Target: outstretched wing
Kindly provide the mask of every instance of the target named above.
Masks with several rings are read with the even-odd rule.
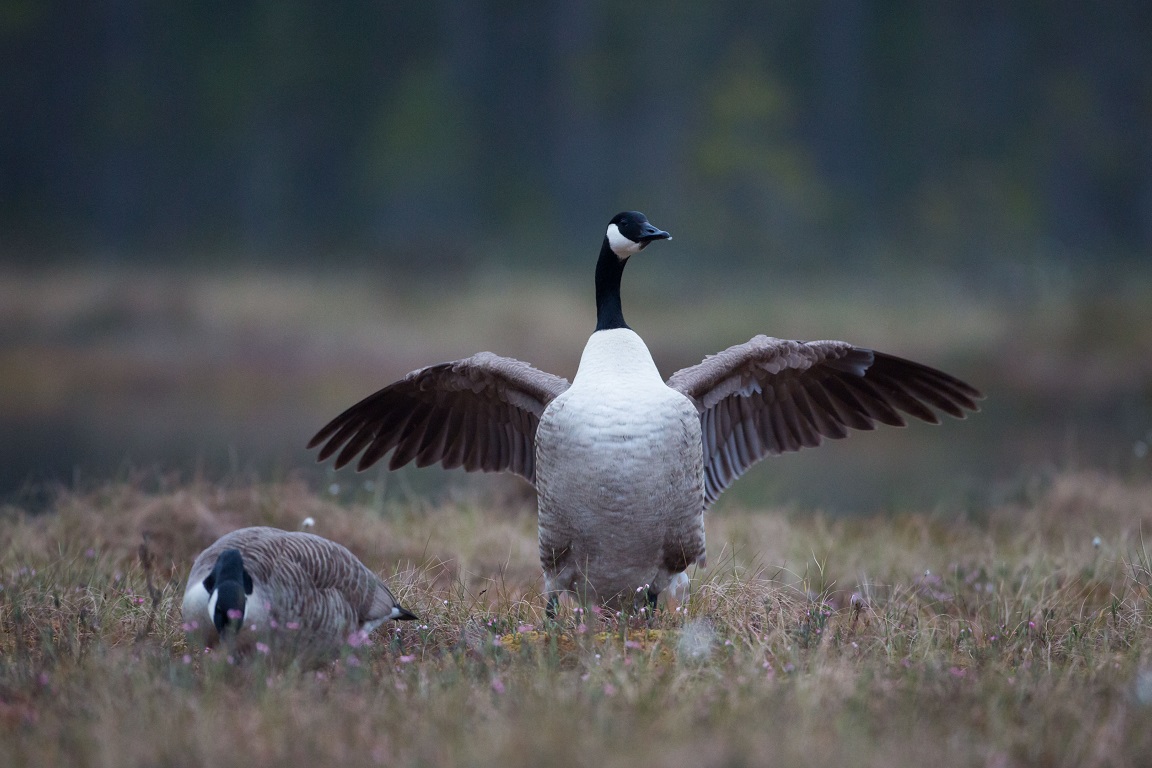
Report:
[[[844,439],[850,429],[871,430],[879,423],[904,427],[902,412],[929,423],[940,423],[936,410],[964,419],[966,410],[978,411],[975,400],[984,397],[976,388],[929,366],[838,341],[793,342],[760,335],[675,373],[666,383],[691,398],[700,410],[704,445],[705,501],[708,506],[749,467],[767,456],[819,445],[823,438]]]
[[[309,449],[323,444],[317,459],[321,462],[339,451],[334,466],[339,469],[360,454],[357,471],[371,466],[394,448],[388,467],[392,470],[414,461],[418,467],[439,463],[446,468],[462,467],[468,471],[511,471],[535,484],[534,439],[541,414],[550,401],[570,386],[567,380],[517,360],[483,352],[468,358],[419,369],[359,402],[331,421],[309,441]]]

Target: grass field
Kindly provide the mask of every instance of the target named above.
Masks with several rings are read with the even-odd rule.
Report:
[[[60,495],[42,515],[7,507],[0,515],[0,763],[6,766],[261,766],[266,765],[581,766],[1137,766],[1152,757],[1152,566],[1141,533],[1152,521],[1152,484],[1109,475],[1069,472],[1026,482],[1002,501],[958,515],[931,513],[837,520],[804,510],[723,508],[707,519],[710,568],[694,574],[692,596],[684,610],[663,610],[650,622],[579,613],[565,605],[558,628],[544,633],[533,509],[518,492],[455,497],[432,505],[319,495],[301,481],[207,483],[152,476]],[[385,578],[421,621],[382,627],[369,645],[345,649],[341,659],[319,670],[272,666],[262,656],[232,664],[222,653],[199,654],[185,646],[178,606],[187,569],[198,549],[228,528],[258,523],[295,529],[307,515],[317,520],[317,532],[345,543]]]

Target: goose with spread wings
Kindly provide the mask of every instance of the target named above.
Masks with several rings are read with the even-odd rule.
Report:
[[[608,225],[595,270],[597,326],[587,343],[572,383],[520,361],[487,353],[419,369],[347,409],[312,437],[309,447],[321,446],[318,461],[335,456],[336,469],[354,461],[361,471],[392,452],[388,465],[391,470],[411,463],[486,472],[509,471],[533,484],[538,494],[539,542],[548,614],[554,617],[560,593],[574,593],[581,602],[633,608],[655,604],[658,595],[670,589],[683,598],[688,586],[687,567],[705,564],[704,511],[749,467],[767,456],[819,445],[824,438],[843,439],[852,430],[871,430],[878,424],[903,426],[906,416],[937,424],[940,412],[960,419],[976,408],[982,393],[959,379],[925,365],[839,341],[796,341],[757,336],[663,379],[642,339],[624,322],[620,294],[621,274],[630,257],[670,234],[653,226],[641,212],[620,212]]]

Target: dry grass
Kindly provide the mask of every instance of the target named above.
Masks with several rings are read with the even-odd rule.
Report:
[[[371,498],[337,502],[296,483],[218,485],[142,480],[59,497],[48,513],[31,517],[12,507],[0,514],[0,760],[5,766],[284,765],[670,766],[1141,765],[1152,752],[1152,568],[1140,532],[1152,519],[1152,486],[1091,474],[1067,474],[1022,490],[1016,499],[961,520],[925,515],[847,521],[778,510],[726,510],[708,520],[711,568],[697,574],[687,609],[664,611],[649,622],[564,610],[558,629],[543,632],[533,509],[518,498],[460,499],[434,508],[374,504]],[[237,665],[213,654],[192,656],[185,647],[178,604],[186,568],[199,548],[229,527],[259,523],[294,528],[307,516],[379,570],[422,620],[379,630],[371,647],[348,648],[340,660],[320,670],[272,669],[257,658]]]

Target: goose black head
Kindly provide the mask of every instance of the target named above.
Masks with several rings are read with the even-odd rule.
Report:
[[[618,214],[610,221],[606,234],[609,247],[621,261],[642,250],[650,243],[656,240],[671,239],[671,235],[651,224],[643,213],[636,211],[626,211]]]
[[[226,631],[237,632],[242,628],[247,609],[247,596],[253,593],[253,580],[245,568],[240,550],[227,549],[220,554],[211,573],[204,581],[204,588],[210,594],[208,608],[218,633],[223,637]]]

